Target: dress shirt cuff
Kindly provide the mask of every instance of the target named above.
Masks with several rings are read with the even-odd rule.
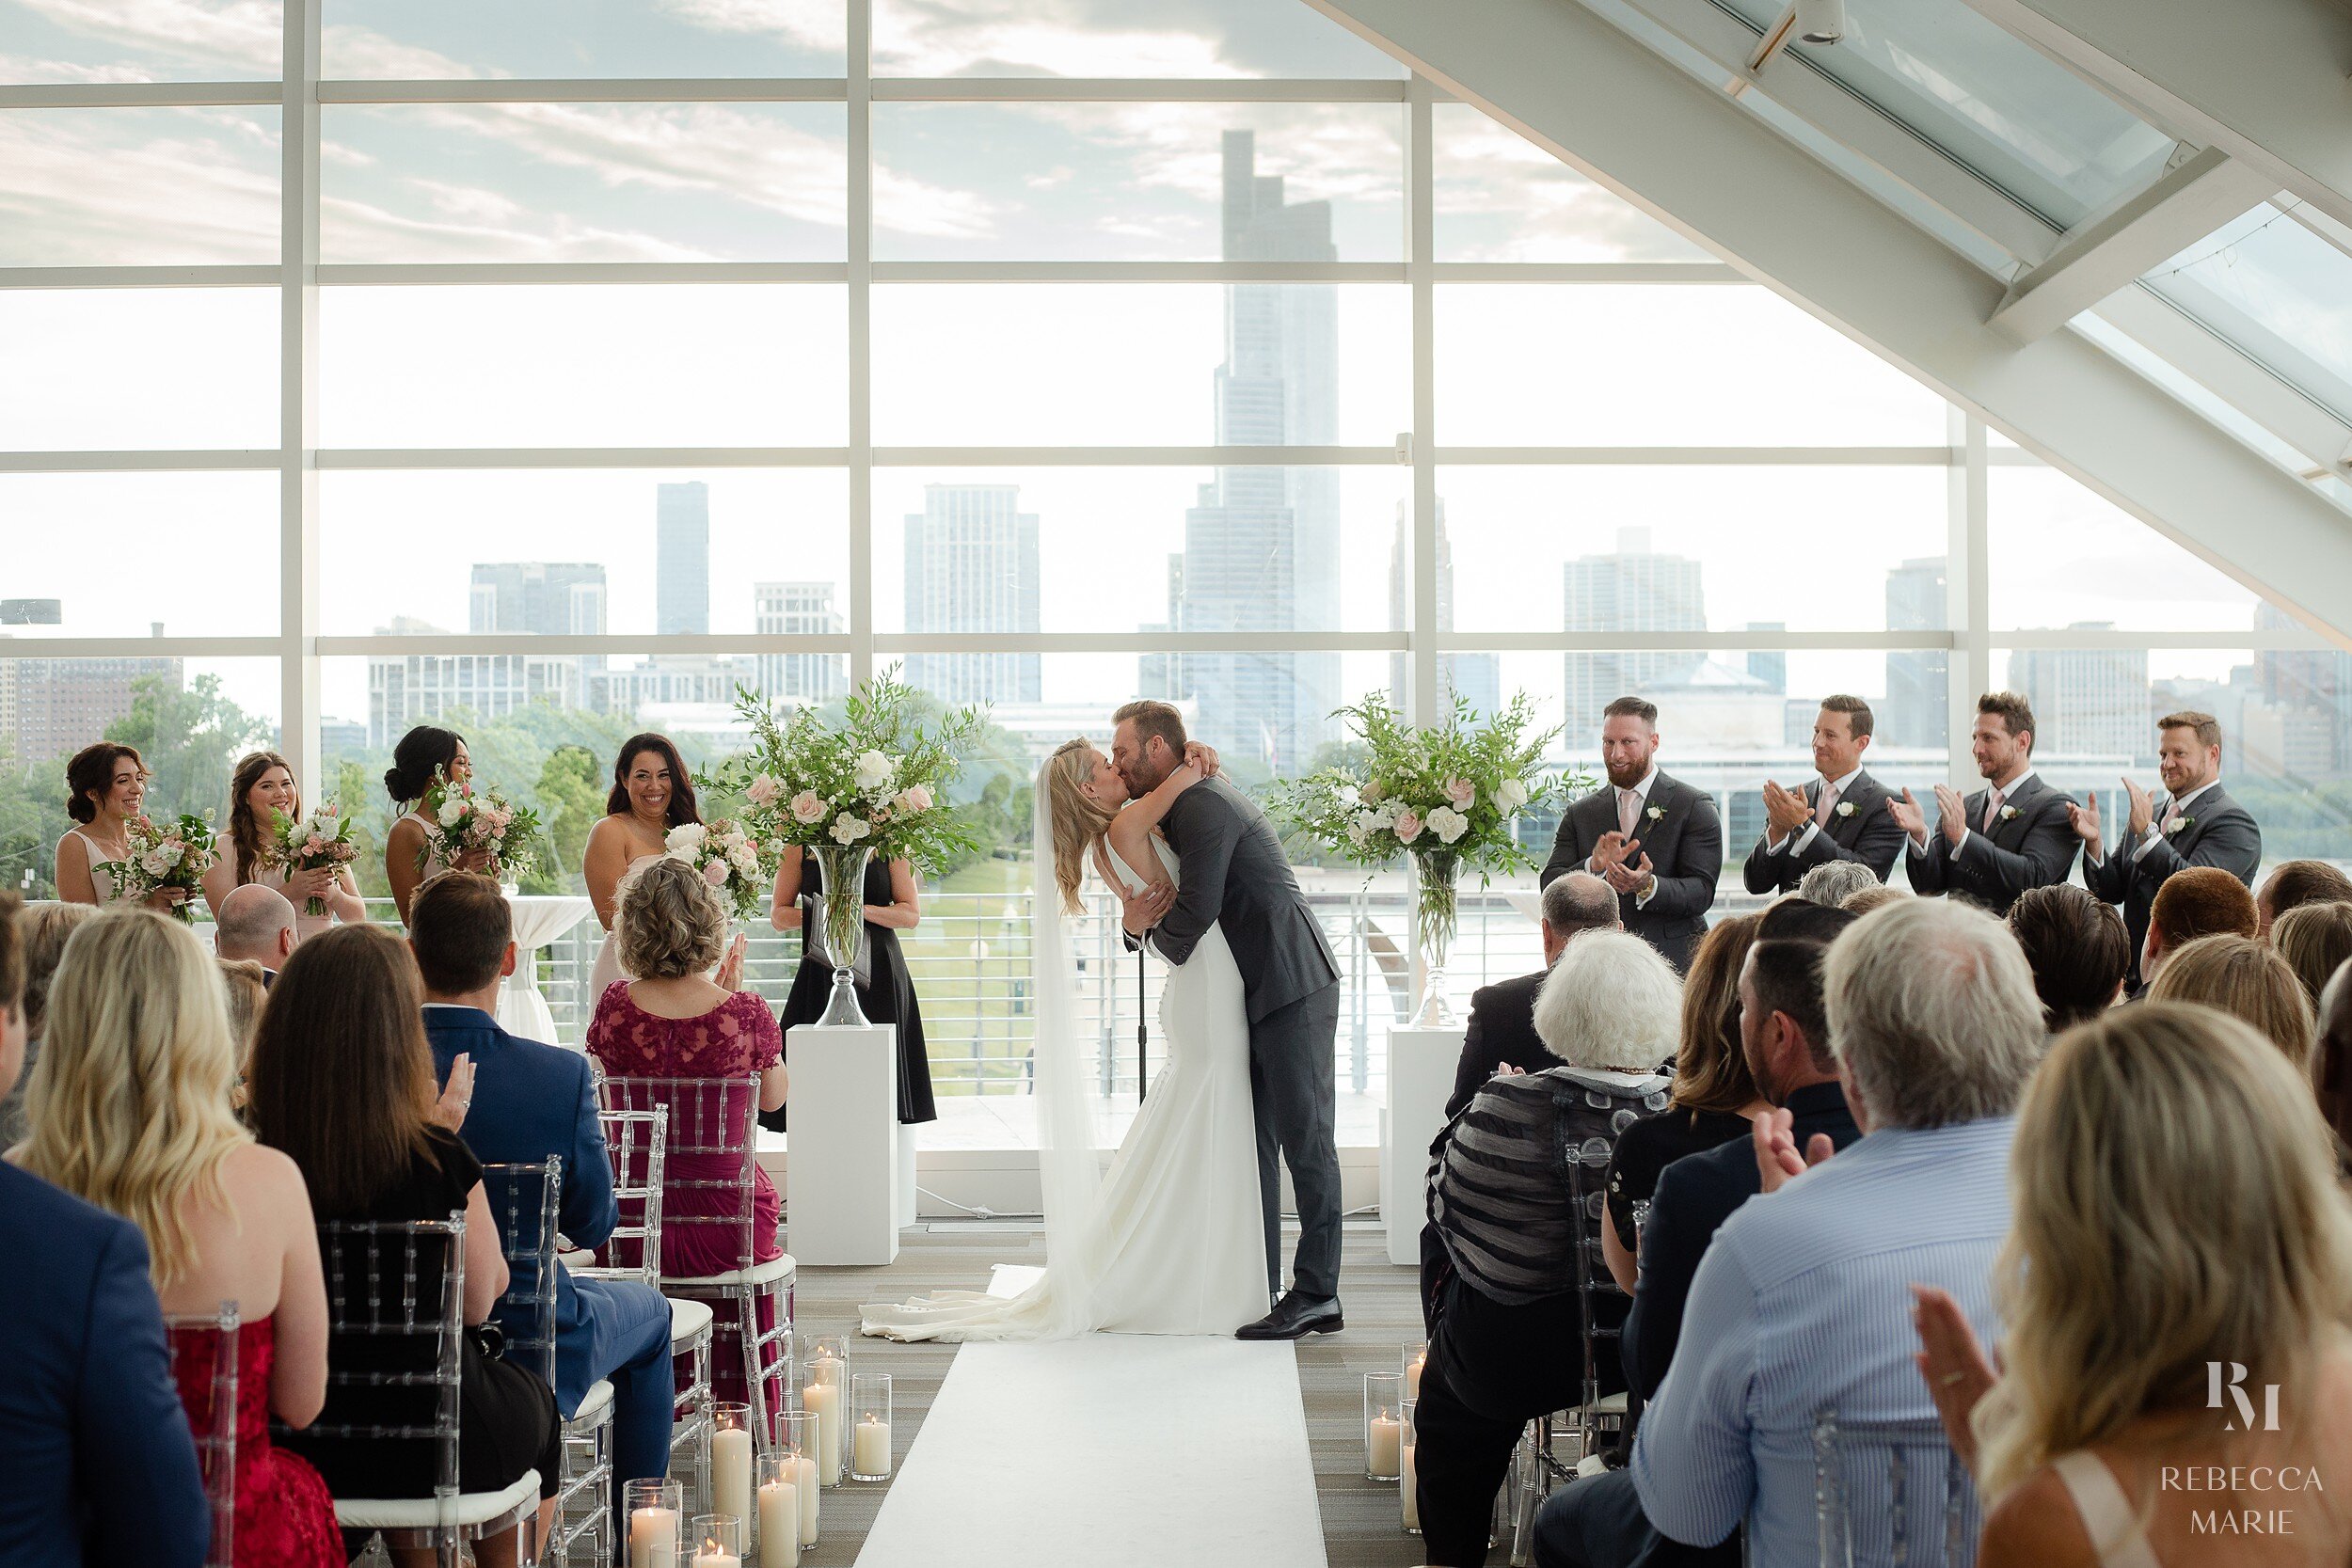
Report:
[[[1932,832],[1922,838],[1915,838],[1907,833],[1905,841],[1908,854],[1915,858],[1926,859],[1931,853]]]
[[[2139,845],[2132,852],[2132,859],[2136,863],[2143,859],[2163,838],[2160,828],[2152,821]]]
[[[1820,833],[1820,823],[1809,821],[1804,830],[1789,846],[1789,852],[1793,854],[1801,854],[1805,851]]]
[[[1970,838],[1976,831],[1972,829],[1964,829],[1961,838],[1952,846],[1947,858],[1954,862],[1959,861]]]
[[[1637,911],[1645,908],[1658,892],[1659,885],[1658,879],[1653,875],[1646,889],[1635,895],[1635,903]]]

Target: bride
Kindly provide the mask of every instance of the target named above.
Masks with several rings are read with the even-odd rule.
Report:
[[[1200,747],[1152,794],[1134,801],[1110,760],[1086,739],[1066,742],[1041,768],[1035,789],[1035,1077],[1049,1256],[1046,1269],[1016,1295],[946,1291],[905,1303],[862,1307],[863,1332],[902,1340],[1045,1339],[1092,1331],[1224,1337],[1265,1309],[1267,1287],[1242,977],[1221,931],[1212,925],[1185,963],[1168,970],[1158,1012],[1168,1060],[1107,1168],[1101,1171],[1090,1068],[1081,1061],[1073,938],[1063,917],[1081,913],[1080,888],[1089,863],[1125,899],[1165,893],[1182,868],[1156,827],[1175,797],[1215,770],[1215,753]]]

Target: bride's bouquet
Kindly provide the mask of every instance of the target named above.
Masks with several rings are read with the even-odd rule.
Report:
[[[773,838],[760,833],[747,820],[715,818],[706,823],[686,823],[671,830],[664,840],[668,855],[695,865],[707,882],[717,890],[736,922],[751,922],[764,911],[777,876],[781,847]]]
[[[194,924],[194,904],[203,874],[219,861],[215,833],[207,820],[188,814],[158,822],[142,814],[127,823],[128,853],[123,861],[103,863],[98,867],[108,874],[119,900],[143,900],[159,891],[178,889],[186,893],[186,898],[173,902],[169,911],[183,923]]]
[[[540,825],[535,810],[512,804],[495,785],[477,790],[470,782],[453,784],[437,768],[420,808],[425,822],[426,848],[419,865],[435,857],[451,866],[473,851],[487,852],[486,873],[502,883],[520,879],[536,863]]]
[[[357,859],[359,847],[351,840],[352,825],[334,801],[327,801],[304,817],[296,818],[281,812],[275,814],[275,860],[289,872],[331,869],[338,870]],[[321,917],[328,912],[323,898],[313,897],[306,901],[302,913]]]

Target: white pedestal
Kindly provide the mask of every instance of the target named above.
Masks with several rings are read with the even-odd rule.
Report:
[[[1428,1148],[1444,1125],[1444,1107],[1453,1088],[1464,1044],[1464,1028],[1457,1026],[1442,1029],[1392,1029],[1389,1037],[1388,1098],[1383,1152],[1383,1220],[1390,1260],[1396,1265],[1417,1265],[1420,1260],[1420,1234],[1426,1218]]]
[[[897,1150],[898,1211],[899,1227],[903,1228],[918,1224],[918,1194],[916,1169],[916,1136],[918,1126],[912,1124],[899,1124],[896,1126]]]
[[[795,1027],[787,1037],[791,1120],[787,1148],[789,1201],[787,1248],[803,1266],[885,1265],[895,1260],[898,1253],[899,1213],[895,1031],[887,1024],[860,1028]]]

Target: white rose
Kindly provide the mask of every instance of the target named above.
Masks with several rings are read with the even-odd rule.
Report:
[[[854,779],[859,788],[868,790],[877,789],[888,782],[895,770],[895,762],[878,751],[867,751],[857,758],[854,768]]]
[[[1358,836],[1359,842],[1362,835],[1376,832],[1388,825],[1388,817],[1382,813],[1371,810],[1362,810],[1355,815],[1351,833]]]
[[[752,849],[747,847],[731,850],[728,858],[738,870],[747,876],[755,872],[757,867],[757,857]]]
[[[161,856],[167,867],[176,866],[181,863],[184,854],[183,848],[175,845],[166,845],[154,852]]]
[[[1430,812],[1426,820],[1427,826],[1443,844],[1451,845],[1457,841],[1468,829],[1469,821],[1467,816],[1450,807],[1438,807]]]
[[[1506,779],[1494,790],[1495,802],[1499,809],[1506,813],[1517,811],[1525,805],[1529,799],[1529,793],[1524,784],[1517,779]]]
[[[867,836],[871,831],[871,825],[865,819],[850,813],[842,813],[831,826],[831,834],[836,842],[846,845],[853,843]]]
[[[445,828],[453,828],[463,819],[467,812],[467,803],[462,797],[452,796],[444,800],[437,813],[438,824]]]
[[[671,829],[665,836],[665,847],[671,854],[690,857],[701,845],[706,835],[706,829],[701,824],[686,823]]]
[[[170,863],[160,850],[153,850],[145,855],[140,862],[142,867],[150,876],[162,877],[170,867]]]

